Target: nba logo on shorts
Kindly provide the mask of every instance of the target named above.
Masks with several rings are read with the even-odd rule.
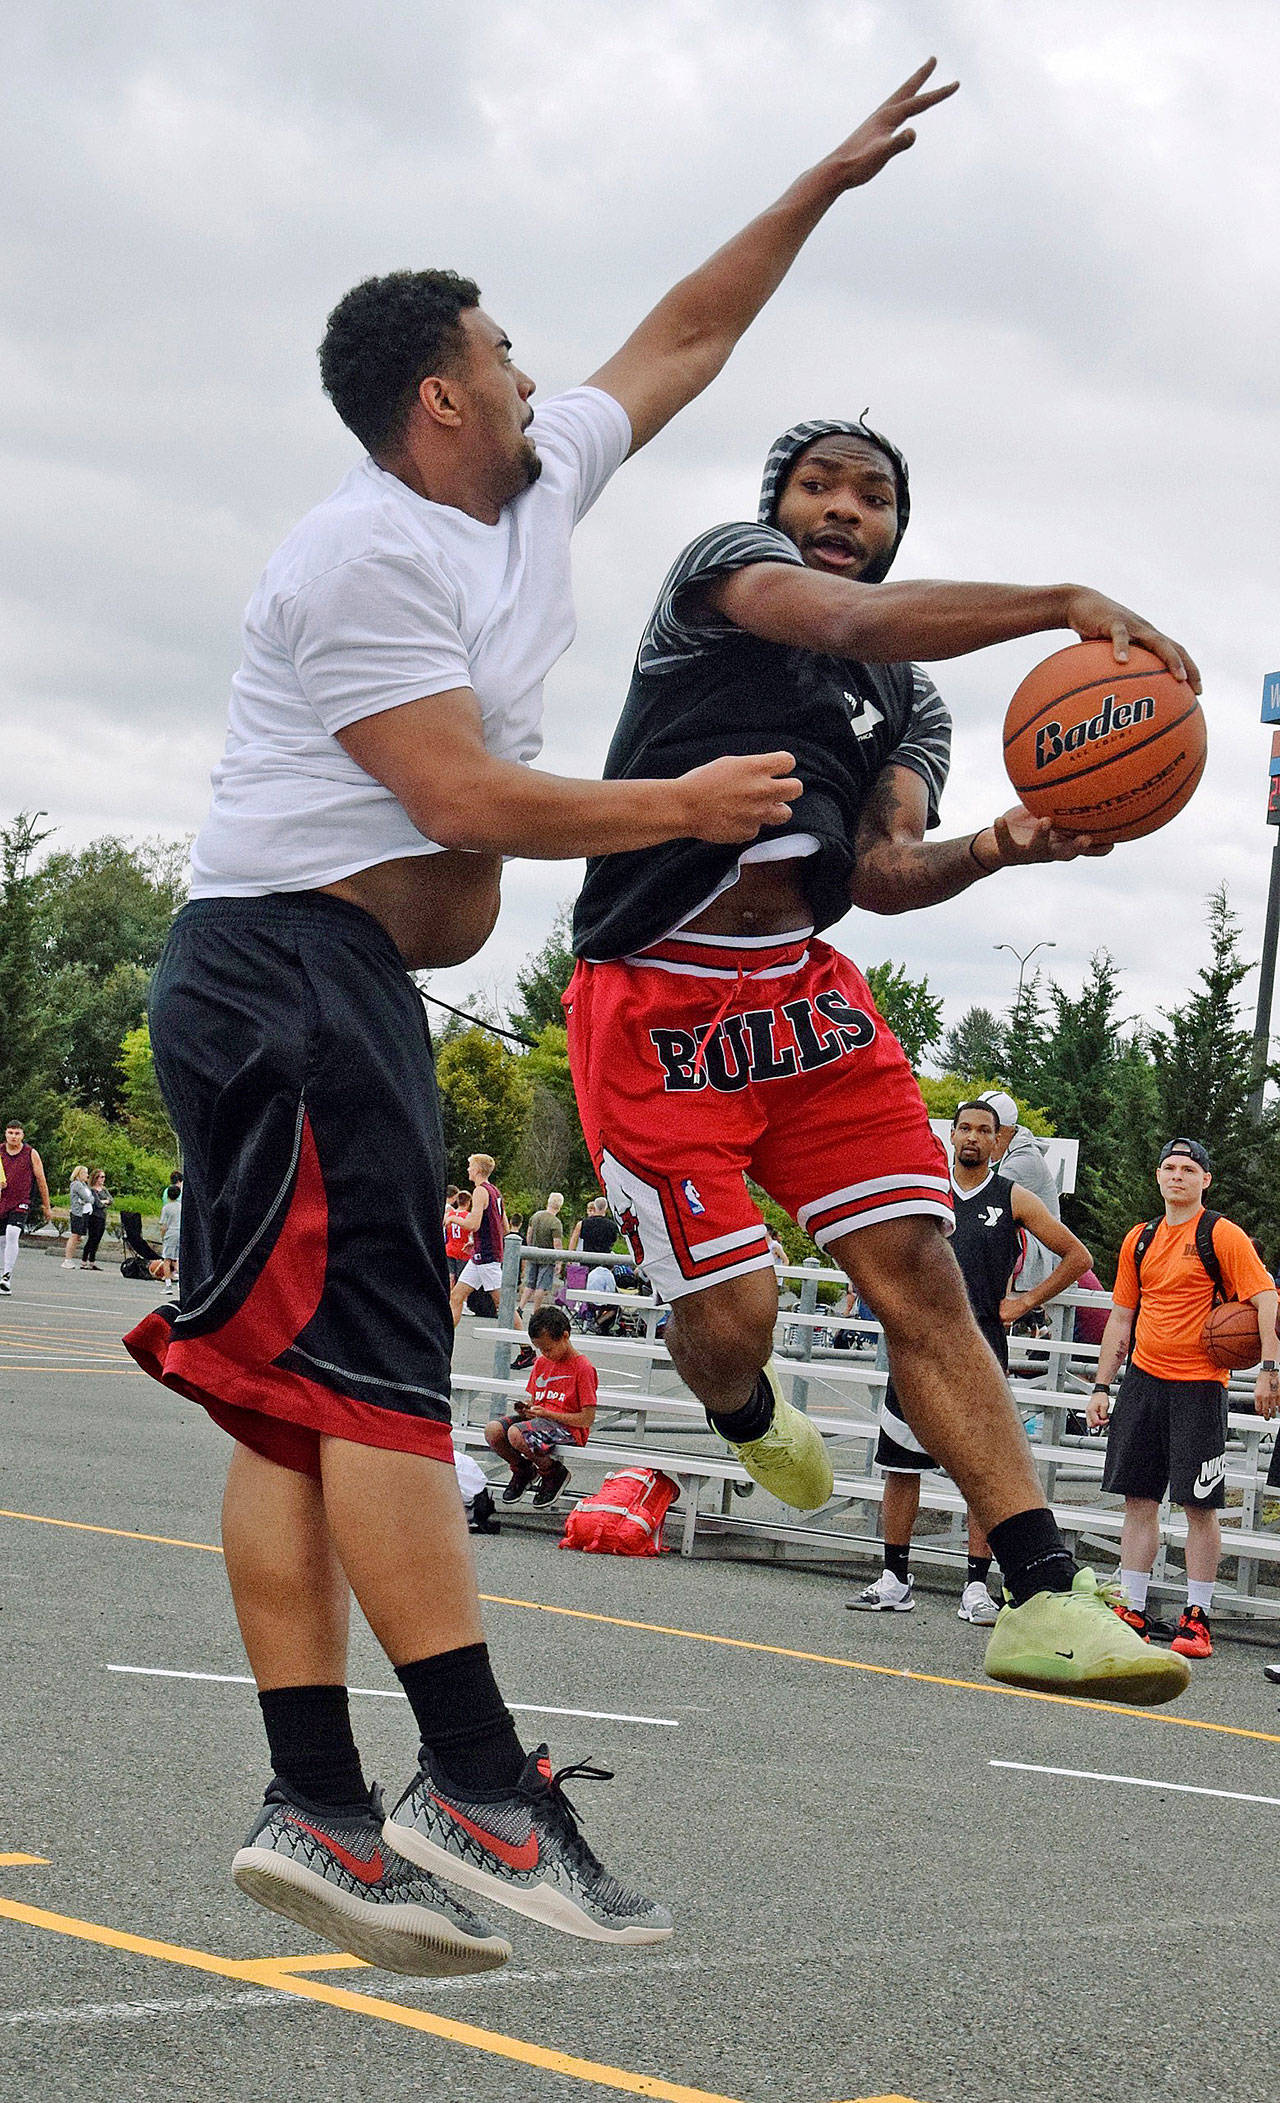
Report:
[[[705,1207],[694,1184],[691,1179],[683,1179],[681,1186],[682,1192],[690,1210],[699,1217],[705,1213]]]

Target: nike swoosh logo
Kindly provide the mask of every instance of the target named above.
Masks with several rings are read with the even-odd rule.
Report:
[[[316,1828],[295,1814],[291,1814],[292,1822],[324,1845],[343,1867],[361,1883],[371,1885],[379,1881],[384,1874],[384,1860],[380,1849],[376,1846],[368,1858],[358,1857],[345,1848],[330,1835]]]
[[[1074,1660],[1074,1650],[1067,1651],[1059,1650],[1054,1653],[1063,1659],[1070,1660]]]
[[[518,1847],[504,1841],[474,1822],[454,1806],[433,1793],[433,1800],[458,1824],[502,1862],[518,1872],[530,1872],[538,1866],[540,1855],[537,1832],[532,1827],[528,1839]]]

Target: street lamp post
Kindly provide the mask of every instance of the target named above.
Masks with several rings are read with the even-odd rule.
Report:
[[[1006,943],[998,943],[992,946],[996,951],[1007,950],[1014,955],[1019,964],[1019,970],[1015,1008],[1015,1015],[1020,1012],[1024,973],[1026,965],[1037,950],[1043,947],[1056,947],[1056,941],[1045,939],[1036,943],[1025,953],[1019,953],[1013,945]]]

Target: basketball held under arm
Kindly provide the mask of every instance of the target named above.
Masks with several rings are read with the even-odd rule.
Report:
[[[610,360],[587,382],[614,396],[627,413],[633,432],[632,452],[642,446],[711,382],[751,323],[780,284],[805,241],[840,195],[871,180],[888,162],[915,142],[910,120],[955,93],[957,82],[922,93],[937,61],[930,59],[884,101],[842,145],[795,181],[784,195],[666,295]]]
[[[454,689],[366,717],[336,732],[339,743],[364,770],[389,788],[424,837],[447,848],[555,859],[628,851],[689,837],[730,844],[752,840],[763,825],[785,824],[802,784],[791,774],[792,756],[786,752],[719,759],[671,780],[589,781],[555,776],[491,756],[485,747],[480,706],[471,689]]]

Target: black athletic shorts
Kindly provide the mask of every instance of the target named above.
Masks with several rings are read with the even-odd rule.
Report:
[[[1169,1382],[1130,1363],[1121,1383],[1111,1415],[1102,1488],[1106,1492],[1161,1502],[1167,1492],[1174,1503],[1220,1509],[1225,1503],[1225,1452],[1228,1410],[1226,1387],[1215,1381]]]
[[[20,1207],[0,1211],[0,1234],[10,1226],[15,1226],[22,1230],[27,1226],[29,1218],[29,1206],[25,1205]]]
[[[877,1443],[874,1457],[876,1465],[887,1472],[902,1473],[920,1473],[940,1469],[941,1465],[923,1448],[908,1425],[891,1378],[887,1383],[879,1410]],[[975,1317],[979,1331],[992,1350],[1002,1370],[1008,1372],[1008,1337],[1003,1325],[996,1321]]]
[[[124,1341],[150,1374],[200,1404],[231,1435],[280,1464],[317,1476],[321,1434],[453,1462],[448,1383],[453,1335],[443,1241],[443,1148],[430,1039],[422,1002],[392,942],[373,918],[343,900],[312,894],[194,900],[176,919],[153,981],[149,1012],[157,1077],[182,1147],[185,1175],[181,1224],[180,1299],[154,1310]],[[398,1196],[408,1187],[422,1199],[406,1212]]]

